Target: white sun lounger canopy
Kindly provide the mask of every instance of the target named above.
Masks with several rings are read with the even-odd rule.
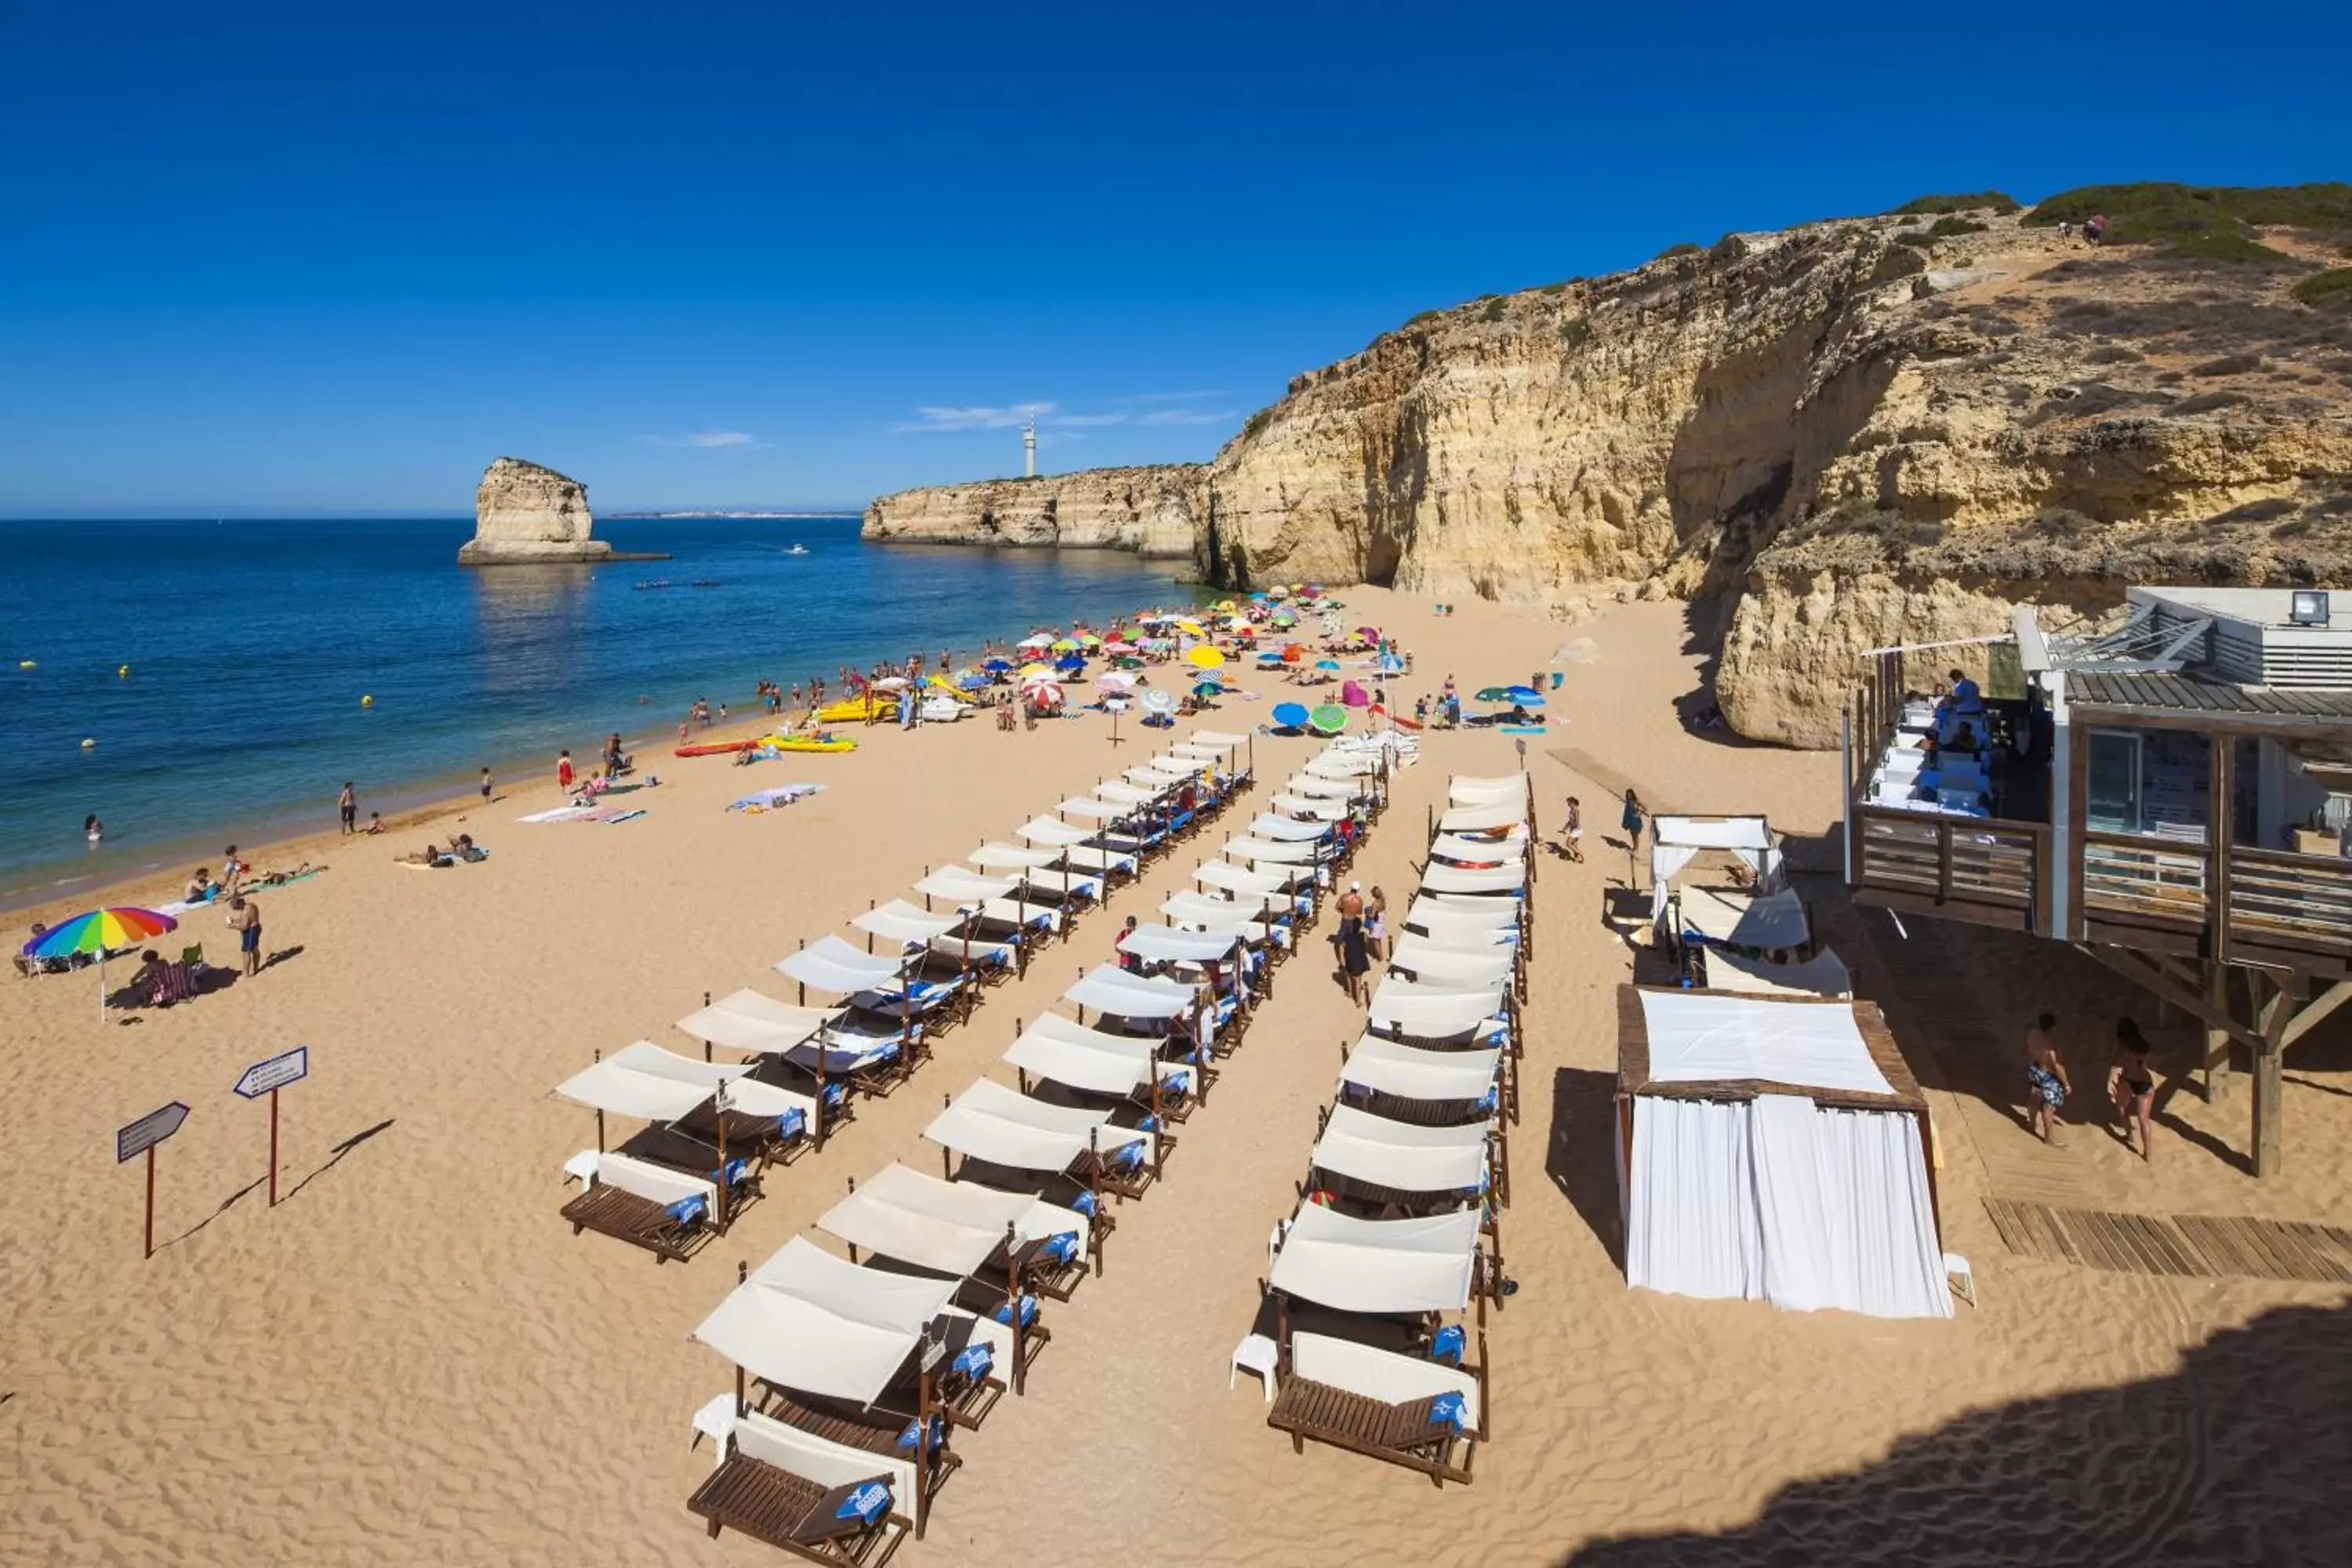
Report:
[[[1328,751],[1307,763],[1305,771],[1311,775],[1328,780],[1346,780],[1370,775],[1378,770],[1380,763],[1377,753],[1335,750]]]
[[[1660,1082],[1769,1081],[1796,1087],[1893,1095],[1894,1089],[1873,1058],[1854,1020],[1853,1006],[1646,991],[1639,993],[1648,1033],[1651,1080]]]
[[[1392,980],[1382,982],[1386,995],[1376,994],[1368,1010],[1370,1024],[1428,1038],[1447,1038],[1485,1028],[1492,1020],[1498,1029],[1502,1004],[1499,992],[1452,992],[1431,994],[1414,986],[1407,990],[1388,990],[1402,984]]]
[[[972,865],[983,870],[1029,870],[1055,865],[1062,859],[1063,851],[1058,848],[1033,847],[989,842],[970,854],[969,858]]]
[[[1163,793],[1187,783],[1194,776],[1189,770],[1178,771],[1156,764],[1148,763],[1124,769],[1122,776],[1130,783],[1158,793]]]
[[[1229,960],[1243,940],[1238,934],[1181,931],[1163,925],[1141,925],[1123,934],[1117,944],[1120,951],[1148,961],[1211,963]]]
[[[962,866],[951,864],[934,871],[914,885],[914,891],[924,897],[946,900],[960,906],[976,905],[987,900],[1000,898],[1011,893],[1021,882],[1017,877],[985,877]]]
[[[1423,891],[1471,894],[1501,894],[1516,892],[1525,887],[1528,868],[1522,863],[1490,870],[1474,870],[1438,862],[1428,865],[1421,880]]]
[[[851,917],[850,924],[882,939],[905,944],[923,943],[955,930],[964,922],[960,914],[932,914],[898,899],[888,903]]]
[[[1494,832],[1523,826],[1526,816],[1524,800],[1452,806],[1439,816],[1437,826],[1443,833]]]
[[[1505,802],[1524,806],[1528,797],[1528,786],[1524,773],[1489,777],[1456,776],[1449,782],[1449,804],[1455,806],[1495,804]]]
[[[1231,751],[1232,747],[1205,744],[1193,740],[1176,743],[1170,750],[1173,756],[1214,763],[1221,762]]]
[[[1501,1049],[1431,1050],[1366,1035],[1349,1054],[1340,1075],[1340,1083],[1412,1100],[1432,1101],[1478,1101],[1496,1087]]]
[[[1251,835],[1255,837],[1284,842],[1314,842],[1328,836],[1329,830],[1324,824],[1266,813],[1257,816],[1250,825]]]
[[[1211,860],[1200,865],[1194,872],[1195,879],[1205,885],[1235,893],[1264,894],[1278,892],[1287,886],[1289,879],[1271,871],[1242,867],[1227,861]]]
[[[1061,802],[1057,809],[1066,815],[1101,820],[1110,820],[1131,815],[1131,806],[1101,799],[1073,796]]]
[[[1155,801],[1166,793],[1165,789],[1149,789],[1129,784],[1114,781],[1097,785],[1095,795],[1103,800],[1129,806],[1144,805]]]
[[[1138,975],[1108,964],[1097,966],[1064,993],[1064,999],[1074,1005],[1120,1016],[1142,1018],[1173,1018],[1190,1010],[1195,1003],[1195,991],[1191,985]]]
[[[1349,816],[1348,808],[1340,799],[1316,798],[1292,794],[1281,794],[1273,797],[1270,804],[1281,811],[1311,817],[1325,822],[1336,822]]]
[[[1480,1218],[1474,1209],[1425,1218],[1367,1221],[1310,1203],[1297,1211],[1274,1266],[1269,1282],[1274,1289],[1339,1310],[1385,1314],[1462,1310],[1469,1301]]]
[[[1703,887],[1687,887],[1676,894],[1682,926],[1713,942],[1765,950],[1801,948],[1810,939],[1810,926],[1802,902],[1793,889],[1761,896],[1716,890]]]
[[[868,990],[893,988],[905,970],[907,960],[902,956],[868,955],[830,932],[816,942],[781,960],[773,967],[793,980],[826,991],[847,995]]]
[[[1418,982],[1471,988],[1492,988],[1510,980],[1516,971],[1515,951],[1509,948],[1488,948],[1474,952],[1463,952],[1410,934],[1399,941],[1389,961],[1393,969],[1411,971]]]
[[[1209,931],[1226,931],[1242,935],[1254,942],[1271,939],[1274,928],[1265,918],[1266,899],[1271,896],[1278,908],[1286,901],[1281,895],[1260,895],[1239,900],[1225,900],[1186,889],[1173,895],[1160,906],[1160,912],[1172,923]]]
[[[1029,1026],[1006,1051],[1003,1059],[1013,1067],[1070,1088],[1104,1095],[1128,1095],[1150,1084],[1156,1072],[1161,1079],[1177,1079],[1189,1085],[1192,1078],[1189,1065],[1155,1061],[1156,1039],[1108,1034],[1087,1027],[1064,1016],[1048,1014]]]
[[[1060,1173],[1092,1152],[1107,1157],[1121,1147],[1149,1138],[1142,1131],[1110,1125],[1108,1111],[1057,1105],[1026,1096],[992,1079],[980,1079],[932,1120],[923,1133],[926,1138],[959,1154],[1011,1169]]]
[[[1033,819],[1017,830],[1018,836],[1034,844],[1066,847],[1083,844],[1093,836],[1095,829],[1081,828],[1050,816],[1042,816]]]
[[[750,1373],[776,1385],[867,1405],[885,1391],[961,1283],[853,1266],[796,1236],[742,1282],[693,1331],[693,1337]]]
[[[743,1077],[749,1066],[704,1063],[677,1057],[650,1043],[640,1040],[602,1059],[555,1087],[557,1095],[591,1108],[649,1121],[667,1121],[687,1114],[707,1100],[720,1085]]]
[[[1429,904],[1425,900],[1416,900],[1402,920],[1409,931],[1421,931],[1444,943],[1460,946],[1488,945],[1507,949],[1517,943],[1517,931],[1511,906],[1506,901],[1496,915],[1464,913]]]
[[[781,1002],[747,988],[733,993],[677,1021],[676,1026],[689,1036],[717,1047],[761,1054],[782,1054],[804,1044],[840,1016],[841,1009],[806,1007]]]
[[[1778,964],[1717,949],[1706,953],[1707,988],[1761,995],[1845,997],[1852,995],[1853,981],[1847,967],[1834,952],[1826,948],[1810,959],[1796,963]]]
[[[1421,1194],[1474,1192],[1484,1187],[1487,1173],[1487,1133],[1486,1126],[1429,1127],[1393,1121],[1345,1104],[1332,1106],[1325,1129],[1313,1149],[1312,1167],[1383,1187]]]
[[[1071,867],[1095,872],[1132,872],[1137,868],[1134,855],[1115,848],[1082,846],[1066,849],[1063,857]]]
[[[1285,786],[1285,794],[1316,799],[1343,801],[1355,798],[1365,793],[1362,786],[1345,779],[1328,778],[1303,773],[1292,777]]]
[[[1431,842],[1429,853],[1438,860],[1465,867],[1516,865],[1524,858],[1525,839],[1483,839],[1442,832]]]
[[[1248,736],[1203,729],[1195,731],[1189,738],[1189,743],[1209,746],[1229,752],[1244,744]]]
[[[1736,849],[1766,849],[1773,847],[1773,837],[1766,818],[1761,816],[1741,816],[1709,817],[1681,816],[1660,815],[1653,819],[1654,843],[1698,848]]]
[[[1040,1204],[1036,1194],[1009,1194],[974,1184],[942,1180],[894,1163],[865,1182],[815,1220],[819,1228],[855,1247],[919,1267],[968,1277],[977,1272],[1011,1234],[1016,1242],[1059,1231],[1079,1231],[1087,1222],[1074,1211]]]

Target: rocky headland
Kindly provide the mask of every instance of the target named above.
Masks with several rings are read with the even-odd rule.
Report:
[[[458,550],[457,563],[464,565],[604,562],[667,558],[657,555],[617,553],[608,542],[592,538],[593,521],[585,485],[551,468],[514,458],[499,457],[489,465],[478,487],[476,535]]]
[[[1299,376],[1209,462],[912,490],[874,503],[866,537],[1132,548],[1190,555],[1202,578],[1233,587],[1299,580],[1380,583],[1433,596],[1541,603],[1567,615],[1606,597],[1686,597],[1720,648],[1714,696],[1741,734],[1797,745],[1834,745],[1841,705],[1860,649],[2002,630],[2019,602],[2090,615],[2112,609],[2131,582],[2345,583],[2352,565],[2352,185],[2262,191],[2094,186],[2021,211],[2000,195],[1923,200],[1907,211],[1676,247],[1643,267],[1427,311],[1342,361]],[[2101,247],[2059,230],[2097,210],[2114,219]]]

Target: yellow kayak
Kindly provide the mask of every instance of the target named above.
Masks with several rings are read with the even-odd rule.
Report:
[[[823,739],[795,736],[770,736],[761,743],[779,752],[835,753],[854,751],[858,743],[854,739],[841,738]]]
[[[867,696],[838,700],[817,710],[816,718],[820,723],[840,723],[861,722],[895,717],[897,710],[896,699]]]

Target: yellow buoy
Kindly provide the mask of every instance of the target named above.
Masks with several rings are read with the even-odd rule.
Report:
[[[131,668],[127,663],[118,667],[118,674],[120,678],[128,679],[131,674]]]
[[[361,700],[361,705],[364,708],[372,708],[373,700],[372,695],[363,695]]]
[[[94,739],[85,738],[80,743],[83,750],[91,750],[95,748],[96,743]]]
[[[27,658],[19,660],[19,668],[28,670],[37,668],[36,661]]]

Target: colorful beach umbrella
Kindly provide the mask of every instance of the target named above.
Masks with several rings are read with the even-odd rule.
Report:
[[[1490,687],[1477,691],[1475,695],[1475,700],[1483,702],[1503,703],[1512,700],[1510,687]]]
[[[1532,707],[1544,706],[1545,698],[1534,689],[1519,685],[1515,685],[1506,689],[1507,700],[1518,705]]]
[[[1338,704],[1323,704],[1315,709],[1309,718],[1310,727],[1327,732],[1335,732],[1344,728],[1349,717],[1347,708]]]
[[[1173,712],[1178,704],[1173,695],[1163,689],[1155,689],[1146,692],[1142,699],[1142,706],[1151,713],[1164,715]]]
[[[1076,653],[1081,645],[1072,638],[1065,637],[1052,641],[1050,647],[1053,651],[1065,654]]]
[[[1339,660],[1328,658],[1316,660],[1314,668],[1320,670],[1334,671],[1339,670],[1342,667]]]
[[[1009,671],[1015,668],[1011,661],[1002,658],[992,658],[983,662],[981,668],[984,670],[992,673],[1002,673]]]
[[[175,918],[135,906],[98,909],[68,919],[22,945],[23,955],[37,961],[62,959],[79,954],[95,954],[98,958],[101,1023],[107,1015],[104,965],[107,952],[129,948],[177,928]]]
[[[1024,695],[1033,705],[1040,707],[1058,707],[1066,700],[1063,686],[1050,680],[1040,680],[1024,685]]]
[[[1185,657],[1189,663],[1201,669],[1213,669],[1222,667],[1225,662],[1225,656],[1215,647],[1204,645],[1192,648]]]
[[[1341,704],[1349,708],[1369,707],[1370,699],[1365,689],[1353,679],[1343,683],[1341,693]]]
[[[1223,694],[1225,689],[1216,680],[1211,679],[1197,683],[1192,689],[1192,695],[1199,699],[1205,699]]]
[[[1294,729],[1303,726],[1309,721],[1309,711],[1305,705],[1295,702],[1286,702],[1275,706],[1270,715],[1277,726]]]

